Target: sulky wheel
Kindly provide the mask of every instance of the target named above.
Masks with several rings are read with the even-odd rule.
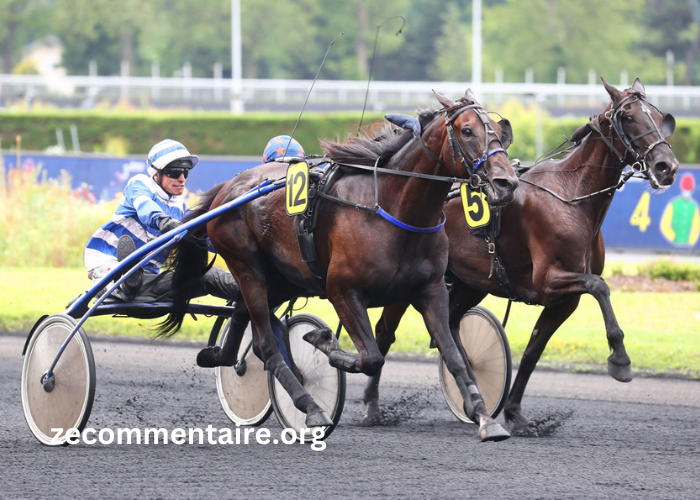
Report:
[[[43,375],[51,365],[60,348],[77,323],[73,318],[64,314],[56,314],[46,318],[36,327],[28,343],[24,357],[21,381],[21,394],[24,414],[31,431],[42,444],[54,446],[67,444],[66,430],[73,428],[82,431],[89,418],[94,398],[95,388],[95,365],[90,343],[82,327],[72,338],[53,370],[53,389],[47,392],[41,382]],[[62,433],[51,429],[63,429]]]
[[[236,358],[236,364],[232,367],[219,366],[215,368],[216,385],[219,398],[225,412],[232,421],[241,425],[257,426],[265,422],[272,412],[271,402],[268,387],[267,375],[264,371],[264,364],[254,353],[251,346],[252,340],[252,327],[249,323],[241,340]],[[224,326],[217,345],[222,347],[226,341],[230,331],[230,319]]]
[[[299,314],[290,318],[287,322],[290,350],[290,361],[295,364],[302,377],[302,384],[316,402],[330,417],[334,423],[334,427],[326,427],[323,439],[327,438],[340,420],[345,400],[346,379],[345,372],[330,366],[328,358],[325,354],[303,339],[305,334],[318,328],[328,328],[327,324],[318,317],[308,314]],[[275,413],[281,425],[285,428],[292,428],[299,435],[301,430],[306,429],[305,423],[306,415],[295,407],[291,398],[273,375],[269,373],[268,377],[269,381],[270,394]],[[310,440],[311,434],[307,431],[305,435]]]
[[[509,344],[505,331],[497,318],[488,309],[478,306],[469,310],[461,319],[459,328],[460,338],[476,378],[477,386],[483,397],[487,411],[494,418],[500,413],[504,405],[511,383],[512,362]],[[439,365],[439,372],[440,384],[447,403],[450,409],[459,420],[468,423],[473,423],[466,415],[463,408],[463,399],[455,380],[440,356]]]

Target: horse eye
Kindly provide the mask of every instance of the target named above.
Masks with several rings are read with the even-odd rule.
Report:
[[[634,118],[633,115],[629,115],[629,114],[624,116],[625,121],[629,122],[630,123],[634,122]]]
[[[466,136],[470,136],[472,135],[472,131],[470,128],[466,127],[462,129],[462,134]]]

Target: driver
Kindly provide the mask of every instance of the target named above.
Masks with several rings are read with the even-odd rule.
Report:
[[[104,277],[132,252],[165,233],[179,226],[187,210],[182,196],[190,170],[197,165],[199,158],[189,153],[185,146],[174,140],[166,139],[153,146],[147,157],[148,175],[138,174],[130,179],[124,189],[118,207],[111,219],[95,232],[85,248],[84,259],[89,278],[95,283]],[[126,280],[112,295],[119,300],[153,302],[171,290],[172,272],[158,273],[167,256],[163,253],[152,256],[149,262]],[[235,300],[240,290],[229,272],[213,267],[192,287],[192,298],[209,294],[228,300]]]
[[[272,162],[280,158],[305,158],[305,152],[299,142],[287,135],[281,135],[272,138],[267,144],[264,150],[263,157],[263,163],[267,163]]]

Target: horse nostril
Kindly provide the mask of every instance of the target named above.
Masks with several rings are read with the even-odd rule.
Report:
[[[669,165],[665,162],[658,162],[655,166],[655,168],[658,174],[666,175],[669,173],[670,169]]]
[[[494,187],[499,191],[504,192],[511,192],[514,188],[512,182],[506,179],[502,178],[497,178],[493,180]]]

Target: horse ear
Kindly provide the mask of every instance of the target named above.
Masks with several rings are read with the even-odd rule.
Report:
[[[641,94],[646,95],[644,86],[640,80],[639,78],[635,78],[634,82],[631,87],[632,90]]]
[[[615,104],[623,98],[623,92],[619,90],[615,87],[607,83],[603,77],[600,78],[606,90]]]
[[[464,98],[464,99],[471,102],[475,104],[479,104],[477,99],[475,95],[472,90],[469,88],[465,91]]]
[[[438,100],[445,110],[451,109],[452,108],[456,106],[455,102],[448,98],[443,96],[434,90],[433,91],[433,92]]]
[[[508,148],[513,142],[513,132],[511,123],[507,119],[503,118],[498,122],[501,128],[501,142],[504,149],[508,149]]]
[[[676,123],[675,118],[669,113],[664,113],[662,123],[662,131],[663,135],[667,138],[671,136],[675,132]]]

